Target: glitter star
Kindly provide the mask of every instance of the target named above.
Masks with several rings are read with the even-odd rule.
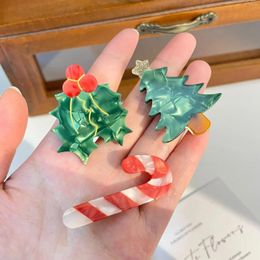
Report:
[[[150,69],[149,66],[149,61],[147,60],[142,61],[140,60],[136,60],[136,65],[132,70],[132,74],[139,76],[141,78],[145,71],[149,69]]]

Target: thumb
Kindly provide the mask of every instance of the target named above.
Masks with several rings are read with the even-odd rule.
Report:
[[[18,89],[14,87],[9,87],[0,98],[0,153],[0,183],[3,182],[7,174],[14,155],[16,150],[18,146],[21,142],[23,138],[26,129],[28,118],[28,109],[27,104],[24,98]]]

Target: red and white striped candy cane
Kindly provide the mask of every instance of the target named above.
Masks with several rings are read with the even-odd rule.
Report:
[[[64,225],[70,228],[75,228],[89,224],[103,219],[131,208],[134,208],[157,199],[167,193],[172,183],[172,174],[166,162],[158,157],[146,155],[136,155],[134,156],[130,156],[122,161],[122,168],[127,174],[148,172],[151,176],[150,180],[146,183],[133,187],[124,190],[119,192],[92,200],[75,206],[65,211],[63,218]]]

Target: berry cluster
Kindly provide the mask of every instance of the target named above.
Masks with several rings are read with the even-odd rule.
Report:
[[[89,74],[86,74],[81,66],[76,64],[71,64],[66,70],[66,77],[68,79],[64,82],[62,87],[63,91],[67,96],[71,98],[75,97],[79,95],[81,91],[90,92],[94,92],[98,84],[96,79],[93,75]]]

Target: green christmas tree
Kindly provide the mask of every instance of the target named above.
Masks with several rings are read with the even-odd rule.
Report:
[[[156,130],[166,128],[166,132],[163,138],[163,142],[170,142],[181,134],[188,124],[192,117],[207,110],[216,103],[216,101],[220,98],[221,94],[199,94],[198,92],[203,85],[202,83],[198,84],[185,84],[189,76],[175,77],[166,77],[167,69],[166,67],[152,70],[149,67],[146,60],[143,64],[137,62],[137,66],[133,71],[133,73],[139,75],[141,79],[140,86],[140,90],[143,91],[146,89],[146,93],[145,102],[153,101],[149,115],[154,116],[160,113],[160,119],[156,127]]]
[[[58,135],[62,142],[62,144],[58,151],[61,152],[69,151],[79,156],[82,161],[86,163],[92,151],[97,148],[96,139],[101,138],[106,142],[116,142],[122,145],[125,134],[132,132],[125,124],[125,119],[127,112],[121,105],[121,99],[120,94],[114,92],[109,88],[108,84],[98,85],[95,90],[90,92],[82,91],[77,89],[78,86],[83,87],[83,80],[80,86],[78,81],[81,79],[67,79],[63,86],[63,91],[66,93],[60,93],[55,96],[59,106],[49,113],[59,120],[59,125],[53,129],[53,132]],[[73,85],[74,80],[78,85],[74,86]],[[89,84],[90,79],[86,79],[87,83]]]

